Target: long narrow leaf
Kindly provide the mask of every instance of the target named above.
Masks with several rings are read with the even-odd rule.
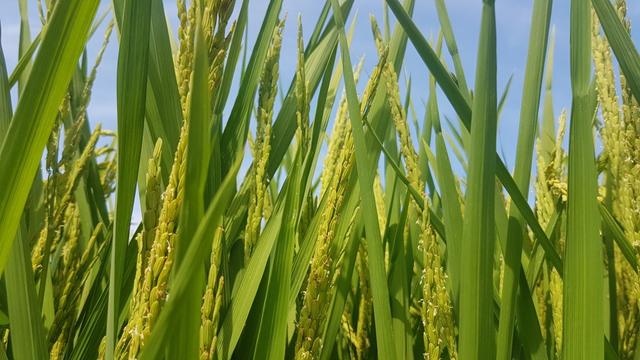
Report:
[[[338,38],[340,44],[349,114],[352,127],[355,148],[356,164],[360,185],[361,203],[363,211],[363,220],[368,243],[369,259],[369,265],[377,341],[378,358],[392,358],[394,351],[392,336],[392,327],[389,298],[389,294],[384,265],[384,256],[373,191],[373,178],[371,172],[371,160],[367,154],[359,102],[356,91],[348,45],[344,29],[344,19],[337,0],[331,0],[338,29]]]
[[[37,299],[27,240],[23,217],[22,224],[17,232],[11,252],[11,256],[7,264],[5,275],[10,322],[12,350],[16,357],[34,359],[43,359],[47,357],[43,324]],[[8,80],[3,52],[0,47],[0,139],[4,140],[5,135],[10,123],[12,114]]]
[[[174,266],[179,269],[187,259],[186,254],[192,243],[196,232],[205,212],[204,194],[209,162],[208,151],[211,147],[209,130],[210,110],[210,99],[208,79],[207,45],[203,33],[201,13],[197,11],[195,25],[194,57],[191,84],[189,120],[188,127],[187,155],[184,188],[184,200],[182,205],[178,238],[176,249]],[[205,275],[202,269],[203,260],[194,264],[195,269],[200,264],[200,269],[192,273],[180,306],[171,321],[177,331],[182,333],[197,334],[200,329],[200,309],[202,292],[205,282]],[[184,336],[173,338],[168,345],[168,356],[174,358],[195,358],[199,356],[199,338],[195,336],[190,337]]]
[[[479,45],[476,74],[471,133],[468,185],[465,202],[465,222],[463,230],[463,243],[461,255],[460,324],[459,353],[461,359],[493,359],[495,355],[495,330],[492,316],[493,300],[493,288],[492,275],[494,247],[494,215],[492,211],[485,211],[494,207],[495,176],[495,157],[497,121],[496,58],[496,35],[494,1],[489,0],[483,2]]]
[[[602,245],[599,233],[599,224],[597,204],[597,177],[592,134],[592,114],[590,105],[591,49],[590,25],[591,21],[591,12],[588,0],[571,0],[571,64],[572,104],[569,147],[568,197],[567,218],[567,233],[565,253],[566,264],[563,279],[563,359],[592,358],[603,358],[604,354],[603,279]]]
[[[4,169],[0,180],[0,219],[0,257],[0,272],[4,269],[27,197],[44,148],[50,132],[53,127],[58,108],[61,103],[84,45],[87,34],[98,5],[96,0],[69,0],[57,4],[52,14],[34,63],[33,68],[17,107],[0,152],[0,169]]]
[[[106,358],[112,358],[117,336],[119,315],[122,306],[120,302],[126,249],[129,240],[130,224],[135,194],[137,175],[139,166],[144,124],[145,105],[147,85],[147,74],[149,51],[150,18],[152,1],[147,0],[125,2],[123,20],[121,26],[121,37],[118,60],[117,92],[118,140],[117,184],[113,247],[111,251],[111,263],[109,287],[109,299],[107,329]]]
[[[538,111],[540,103],[540,97],[552,4],[552,0],[536,0],[534,4],[524,83],[514,175],[515,182],[521,192],[526,193],[530,183],[534,146],[538,125]],[[515,306],[518,290],[522,244],[526,228],[522,217],[516,207],[510,207],[506,249],[504,255],[505,265],[497,348],[497,359],[509,360],[512,356],[512,336],[516,317]]]

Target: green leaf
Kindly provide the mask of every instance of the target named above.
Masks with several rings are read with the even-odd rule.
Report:
[[[29,359],[47,359],[47,352],[44,331],[38,299],[36,293],[31,264],[30,250],[25,235],[27,230],[23,220],[11,250],[11,256],[8,261],[5,276],[5,282],[10,322],[12,351],[15,357]],[[3,52],[0,47],[0,139],[3,141],[10,123],[12,114],[8,80]]]
[[[229,94],[241,48],[246,50],[248,48],[248,44],[242,44],[242,38],[247,22],[249,0],[243,0],[238,17],[235,30],[234,31],[228,51],[226,66],[225,66],[219,91],[216,99],[217,103],[214,112],[217,116],[221,116]]]
[[[284,200],[280,197],[274,206],[273,212],[259,238],[257,244],[249,261],[244,270],[244,272],[238,275],[232,296],[232,300],[228,308],[218,335],[217,348],[218,355],[225,359],[231,359],[239,339],[252,306],[266,267],[268,259],[279,232],[284,214]],[[285,193],[287,184],[280,193]]]
[[[174,159],[174,153],[177,147],[182,121],[182,113],[175,72],[167,23],[162,1],[152,0],[151,11],[151,19],[149,39],[149,64],[147,70],[148,77],[145,114],[147,123],[153,139],[161,138],[166,146],[163,146],[162,163],[161,169],[163,173],[163,179],[167,181]]]
[[[22,58],[26,51],[30,48],[31,42],[31,38],[29,21],[27,1],[25,0],[19,0],[20,26],[19,53],[20,57]],[[23,91],[30,72],[30,64],[28,64],[22,73],[19,80],[18,92],[20,93]]]
[[[553,80],[553,61],[555,45],[555,29],[553,26],[551,29],[546,62],[545,77],[545,84],[541,130],[538,135],[540,142],[540,147],[539,152],[547,162],[550,162],[552,153],[554,152],[556,132],[555,125],[555,119],[553,105],[552,80]]]
[[[3,230],[0,234],[0,272],[4,269],[12,243],[18,229],[21,215],[44,148],[54,123],[57,112],[68,86],[83,48],[91,22],[96,12],[98,0],[69,0],[57,4],[53,11],[34,62],[32,70],[17,107],[0,152],[0,168],[4,170],[0,180],[0,186],[3,190],[0,194],[0,226]]]
[[[104,337],[106,324],[108,300],[108,287],[104,287],[102,283],[103,279],[108,279],[109,251],[111,242],[104,242],[106,239],[112,239],[112,228],[110,227],[102,232],[102,245],[95,259],[93,272],[95,275],[89,285],[85,280],[85,285],[88,290],[86,298],[78,316],[76,323],[76,333],[82,335],[78,336],[78,340],[73,347],[70,358],[74,360],[85,359],[98,353],[100,344]],[[137,251],[137,247],[135,242],[131,242],[128,252],[132,250]]]
[[[445,227],[447,243],[447,266],[448,274],[451,280],[452,300],[456,309],[459,301],[461,261],[462,236],[463,222],[462,211],[455,178],[442,133],[440,121],[440,117],[437,105],[437,97],[435,87],[435,82],[431,87],[430,92],[434,98],[433,104],[430,110],[432,113],[433,125],[435,132],[436,160],[435,165],[437,169],[435,173],[441,192],[443,206],[443,220]]]
[[[287,328],[289,312],[289,296],[291,273],[293,267],[294,247],[296,239],[296,226],[300,210],[298,201],[299,193],[299,178],[301,170],[299,166],[287,179],[291,185],[286,188],[286,193],[280,195],[285,197],[284,212],[292,215],[287,217],[281,224],[279,238],[271,255],[271,265],[262,316],[254,353],[254,358],[260,358],[281,359],[285,358],[285,350],[287,342]],[[297,165],[301,165],[300,161],[296,160]],[[298,158],[303,154],[298,153]]]
[[[24,73],[28,72],[29,65],[34,53],[40,43],[40,41],[43,33],[39,33],[32,41],[27,49],[25,49],[14,69],[9,77],[9,85],[12,87],[17,82],[19,78],[22,78]]]
[[[364,226],[368,244],[369,260],[369,268],[376,330],[378,358],[387,359],[393,358],[394,351],[393,340],[393,333],[390,308],[389,293],[384,264],[384,256],[378,220],[373,191],[373,175],[371,171],[371,160],[368,154],[359,102],[356,91],[348,45],[344,29],[344,19],[337,0],[332,0],[332,4],[337,26],[342,59],[349,114],[352,127],[355,148],[356,166],[359,180]]]
[[[197,10],[195,24],[194,57],[191,78],[189,122],[188,127],[188,140],[186,146],[186,169],[184,179],[184,199],[181,210],[179,230],[176,246],[174,269],[179,269],[186,260],[186,253],[194,240],[194,236],[203,217],[205,209],[204,196],[209,163],[210,135],[210,98],[208,81],[209,77],[208,48],[203,32],[201,13]],[[197,334],[200,330],[200,312],[202,292],[206,279],[202,269],[204,262],[199,260],[194,266],[198,270],[192,273],[180,305],[170,322],[177,332],[188,334]],[[172,338],[167,349],[168,357],[177,358],[197,358],[199,354],[199,336],[178,336]]]
[[[320,358],[322,360],[327,360],[331,358],[340,327],[342,323],[344,308],[347,298],[350,294],[353,272],[355,265],[356,257],[361,239],[362,229],[360,214],[360,208],[355,208],[353,227],[351,231],[351,237],[347,239],[348,243],[345,248],[344,256],[342,266],[339,271],[335,285],[335,289],[333,298],[327,319],[327,325],[323,337],[323,341],[322,352]],[[351,217],[350,214],[344,217]],[[354,192],[358,192],[357,187]]]
[[[393,320],[394,342],[398,358],[407,358],[412,355],[413,341],[414,343],[413,333],[409,310],[411,305],[409,277],[407,271],[413,268],[413,264],[409,269],[406,264],[413,263],[411,256],[411,243],[407,240],[405,249],[404,231],[410,210],[410,197],[407,193],[399,220],[396,225],[395,234],[387,234],[390,240],[389,263],[390,270],[389,271],[390,293],[392,297],[391,308]],[[385,232],[391,228],[388,226]]]
[[[534,242],[533,249],[529,255],[529,262],[526,275],[529,286],[529,289],[533,289],[535,282],[539,275],[544,262],[544,252],[540,250],[540,242]],[[563,223],[562,218],[563,213],[566,211],[565,207],[559,200],[553,214],[550,218],[545,231],[550,239],[557,241],[556,239],[559,235],[559,231],[560,227]]]
[[[599,204],[599,210],[604,228],[606,228],[613,237],[626,260],[637,273],[639,271],[638,262],[635,252],[631,243],[626,237],[623,229],[613,216],[603,204]]]
[[[538,125],[538,111],[540,103],[540,97],[552,4],[552,0],[535,0],[533,9],[526,69],[524,81],[514,176],[516,184],[522,193],[527,193],[530,183],[534,146]],[[507,239],[504,260],[505,265],[497,346],[497,359],[508,360],[512,358],[513,331],[516,319],[516,305],[521,264],[522,241],[525,235],[526,226],[522,217],[516,207],[510,207],[507,231]]]
[[[125,1],[120,29],[121,35],[118,58],[117,87],[118,150],[117,169],[117,183],[113,245],[111,251],[111,259],[107,329],[106,358],[112,358],[118,331],[118,321],[123,304],[120,302],[123,283],[123,272],[126,250],[129,238],[131,216],[134,202],[144,126],[145,107],[147,84],[147,71],[149,60],[149,42],[152,0],[143,0],[139,1]]]
[[[3,51],[0,46],[0,142],[3,142],[8,129],[11,123],[12,116],[13,114],[9,82],[7,76],[7,69]],[[0,28],[0,39],[2,38],[1,27]]]
[[[11,335],[12,352],[16,358],[35,359],[46,359],[48,354],[45,342],[46,338],[32,270],[30,251],[24,235],[26,231],[24,224],[17,234],[12,249],[12,255],[8,261],[5,276]]]
[[[465,207],[463,235],[462,240],[464,245],[461,252],[461,287],[460,291],[459,356],[463,359],[491,359],[495,357],[495,328],[492,314],[493,302],[493,285],[494,225],[494,212],[485,210],[494,208],[497,111],[496,68],[496,35],[494,2],[489,0],[483,3],[477,62],[473,108],[473,117],[471,123],[471,138]]]
[[[406,186],[409,193],[413,198],[421,210],[425,208],[424,198],[419,194],[421,193],[410,184],[409,180],[403,172],[398,163],[391,154],[389,150],[385,147],[373,126],[364,117],[363,121],[370,130],[372,137],[385,155],[388,163],[398,179]],[[443,224],[438,215],[434,213],[432,209],[430,209],[430,214],[429,219],[436,233],[446,240],[445,229]],[[428,157],[431,157],[432,154],[428,146],[424,145]]]
[[[309,54],[308,50],[309,50],[316,46],[318,41],[319,41],[322,30],[328,16],[331,4],[329,2],[325,2],[319,16],[313,31],[307,43],[308,43],[309,47],[305,53],[305,59]]]
[[[517,327],[519,339],[522,343],[524,348],[532,359],[541,360],[546,360],[547,358],[545,345],[540,326],[534,305],[534,298],[527,285],[527,281],[522,267],[520,267],[519,276],[519,288],[517,302],[517,314],[518,320]]]
[[[592,109],[590,103],[591,53],[591,10],[588,0],[571,0],[571,41],[570,54],[571,64],[572,104],[569,147],[567,225],[565,252],[565,270],[563,276],[563,359],[594,358],[604,358],[603,278],[604,272],[602,255],[603,250],[599,232],[599,224],[597,204],[597,177],[592,130]]]
[[[467,96],[470,94],[467,84],[463,66],[451,24],[447,9],[444,0],[435,0],[438,17],[441,25],[441,30],[453,62],[456,75],[456,80],[461,92]]]
[[[282,0],[271,0],[270,2],[254,47],[247,69],[248,72],[242,78],[238,95],[231,111],[230,118],[235,120],[227,123],[223,133],[221,146],[222,152],[225,156],[223,158],[222,169],[223,173],[233,163],[238,152],[243,147],[246,140],[249,127],[250,114],[253,106],[253,101],[262,71],[267,53],[282,4]]]
[[[509,78],[501,96],[498,102],[498,107],[497,105],[498,113],[498,122],[499,124],[501,118],[500,115],[501,113],[509,93],[511,86],[513,78],[512,74]]]

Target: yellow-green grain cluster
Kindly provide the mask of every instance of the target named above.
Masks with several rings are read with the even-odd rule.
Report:
[[[271,47],[268,52],[264,70],[262,74],[260,83],[257,115],[256,134],[252,149],[254,160],[254,166],[251,197],[249,203],[244,242],[245,262],[249,259],[259,237],[261,224],[264,213],[264,206],[265,200],[268,196],[267,191],[267,180],[265,174],[269,159],[271,148],[271,131],[273,114],[279,76],[279,60],[284,22],[280,22],[274,33]]]
[[[210,259],[210,267],[208,272],[207,281],[202,303],[201,314],[200,339],[200,360],[208,360],[214,358],[217,341],[217,336],[218,326],[220,319],[220,312],[224,287],[224,277],[220,275],[220,267],[222,247],[221,243],[223,234],[222,229],[218,229],[215,234]]]
[[[600,133],[603,144],[603,156],[606,162],[605,172],[606,178],[604,200],[620,223],[627,239],[634,248],[636,258],[640,259],[638,248],[640,241],[640,185],[639,177],[640,173],[640,108],[627,83],[627,78],[621,71],[618,75],[619,89],[616,83],[616,71],[611,47],[606,37],[602,34],[599,21],[594,20],[592,38],[596,85],[601,121]],[[638,292],[640,279],[627,262],[622,260],[623,256],[618,247],[614,248],[616,279],[616,286],[621,295],[616,299],[618,311],[617,317],[620,342],[619,349],[621,358],[632,358],[635,351],[638,333],[640,292]],[[630,32],[630,23],[627,17],[626,1],[617,1],[616,10],[625,30]]]
[[[123,335],[118,342],[116,352],[118,358],[137,358],[144,344],[145,339],[149,336],[168,295],[169,280],[174,260],[179,210],[183,200],[186,144],[188,140],[188,122],[184,122],[181,130],[181,134],[168,182],[162,196],[162,201],[154,237],[149,251],[147,264],[142,273],[142,279],[140,289],[136,294],[136,298],[131,301],[133,307],[130,311],[129,320],[123,331]],[[160,172],[155,168],[152,173]],[[155,166],[155,160],[152,161]]]

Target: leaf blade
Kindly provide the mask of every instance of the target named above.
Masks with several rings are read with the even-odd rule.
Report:
[[[149,41],[152,0],[141,1],[124,1],[122,18],[120,23],[121,37],[118,58],[117,83],[117,112],[118,138],[117,181],[113,242],[111,257],[107,327],[106,358],[112,358],[117,337],[118,323],[122,306],[120,301],[126,250],[129,238],[130,224],[134,202],[144,127],[145,106],[147,85],[147,73],[149,54]]]
[[[592,114],[590,105],[591,43],[590,35],[591,15],[589,0],[572,0],[571,5],[571,43],[570,52],[571,66],[572,104],[569,147],[568,197],[567,214],[567,235],[565,249],[565,270],[563,276],[563,324],[563,359],[587,358],[603,358],[605,353],[602,339],[604,332],[603,303],[603,275],[602,244],[600,239],[597,203],[597,177],[592,134]]]
[[[94,0],[83,1],[69,0],[58,4],[53,11],[22,96],[19,101],[6,137],[0,150],[0,166],[6,173],[0,179],[0,185],[3,190],[0,194],[0,226],[3,230],[0,234],[0,272],[5,267],[13,239],[19,226],[19,220],[28,195],[31,183],[50,132],[53,127],[56,114],[74,71],[76,62],[79,58],[90,26],[97,9],[98,1]]]

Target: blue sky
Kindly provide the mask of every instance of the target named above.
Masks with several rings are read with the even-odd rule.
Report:
[[[504,154],[505,161],[512,167],[514,161],[520,103],[528,45],[531,11],[533,0],[498,0],[496,4],[498,57],[498,93],[502,92],[509,78],[513,76],[511,90],[502,113],[498,138],[498,151]],[[482,0],[446,0],[470,88],[473,87]],[[569,11],[570,1],[556,0],[553,6],[552,24],[556,32],[553,91],[556,116],[562,108],[570,107],[569,60]],[[101,122],[105,128],[115,129],[116,119],[116,85],[117,43],[113,37],[97,75],[88,114],[92,122]],[[296,0],[284,0],[283,11],[288,17],[283,40],[281,69],[282,83],[288,85],[295,69],[296,23],[298,14],[302,14],[305,36],[309,36],[323,5],[323,1]],[[365,74],[369,74],[377,58],[370,31],[369,14],[375,16],[381,25],[383,21],[383,0],[356,0],[350,21],[356,13],[357,25],[351,49],[351,54],[354,62],[361,56],[365,56]],[[18,0],[1,0],[0,5],[0,23],[2,27],[2,45],[9,70],[13,69],[17,61],[17,41],[19,34]],[[428,97],[427,69],[410,43],[401,75],[401,89],[409,76],[412,81],[412,95],[420,120],[423,113],[422,101]],[[433,0],[416,0],[414,20],[426,37],[436,37],[439,25]],[[268,4],[267,0],[252,0],[250,4],[249,27],[249,45],[252,46],[260,26],[260,22]],[[33,35],[40,29],[35,1],[29,0],[29,7]],[[88,44],[90,59],[95,55],[102,40],[102,28]],[[177,20],[175,1],[164,1],[167,15],[174,28]],[[640,3],[629,0],[629,14],[633,24],[640,14]],[[455,117],[441,93],[439,105],[444,116]],[[110,2],[103,0],[99,12],[104,11]],[[633,37],[638,41],[638,32],[634,30]],[[390,12],[392,25],[396,22]]]

